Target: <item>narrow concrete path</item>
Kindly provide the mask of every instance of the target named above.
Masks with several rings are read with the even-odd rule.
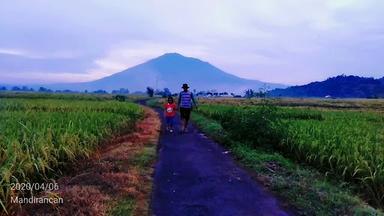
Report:
[[[232,216],[250,216],[263,215],[274,216],[293,215],[282,208],[277,200],[258,183],[254,181],[248,173],[237,165],[229,155],[225,154],[225,150],[216,143],[202,134],[194,126],[190,126],[188,134],[170,133],[164,131],[164,123],[163,128],[159,143],[159,156],[158,161],[155,167],[154,182],[154,186],[151,203],[152,211],[152,215],[159,216],[204,216],[209,215]],[[176,122],[178,129],[179,123],[179,116]],[[160,115],[164,120],[162,112],[158,110]]]

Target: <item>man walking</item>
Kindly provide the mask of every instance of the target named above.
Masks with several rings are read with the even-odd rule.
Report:
[[[192,92],[188,91],[189,87],[188,84],[183,84],[182,87],[183,91],[180,92],[178,100],[178,105],[180,109],[181,123],[181,132],[183,133],[187,132],[187,127],[191,112],[192,108],[192,103],[193,101],[193,105],[197,108],[196,102],[195,100]]]

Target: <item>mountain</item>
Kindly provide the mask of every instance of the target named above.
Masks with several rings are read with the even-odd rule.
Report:
[[[384,97],[384,77],[380,79],[368,78],[356,76],[350,76],[340,75],[342,76],[333,77],[321,82],[313,82],[306,85],[298,86],[294,86],[283,89],[276,89],[269,92],[270,96],[295,97],[323,97],[328,96],[342,98],[369,98]]]
[[[125,88],[129,89],[131,92],[136,91],[145,91],[147,86],[157,89],[169,88],[172,92],[180,92],[182,83],[188,83],[191,89],[202,90],[213,90],[233,92],[242,92],[246,89],[250,88],[254,89],[258,89],[266,86],[271,89],[279,87],[281,88],[286,86],[280,84],[266,83],[255,80],[244,79],[225,72],[207,62],[202,61],[198,59],[184,56],[177,53],[168,53],[115,74],[95,81],[82,83],[62,84],[47,86],[56,89],[86,90],[91,91],[102,89],[109,91],[116,89]]]

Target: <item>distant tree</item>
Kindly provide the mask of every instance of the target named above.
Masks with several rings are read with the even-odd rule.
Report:
[[[254,96],[260,98],[265,98],[267,93],[267,91],[262,88],[260,88],[258,92],[256,92]]]
[[[30,88],[26,86],[22,86],[20,90],[21,91],[27,92],[31,91],[35,91],[34,90],[33,88]]]
[[[22,89],[20,87],[16,86],[14,86],[14,88],[13,86],[11,90],[14,91],[20,91]]]
[[[88,92],[88,90],[86,90],[83,92],[87,94]]]
[[[154,91],[154,95],[157,95],[162,96],[163,95],[163,91],[162,91],[158,89],[157,89]]]
[[[163,97],[167,97],[172,95],[171,91],[167,88],[164,88],[163,93]]]
[[[95,94],[108,94],[108,92],[104,90],[100,89],[92,92]]]
[[[134,95],[144,95],[147,93],[140,91],[135,91],[131,93]]]
[[[68,90],[70,89],[66,89],[61,92],[66,93],[75,93],[78,91]]]
[[[119,90],[114,90],[113,89],[112,94],[129,94],[129,90],[124,88],[120,88]]]
[[[255,94],[254,90],[250,89],[247,89],[245,92],[245,97],[249,99],[255,96]]]
[[[127,89],[121,88],[120,91],[122,94],[129,94],[130,93],[129,89]]]
[[[154,95],[154,89],[150,87],[147,87],[146,92],[149,97],[153,97]]]
[[[256,97],[263,98],[267,97],[267,93],[270,92],[270,87],[265,84],[260,88],[259,87],[259,91],[255,94]]]
[[[44,87],[40,87],[38,91],[41,92],[54,92],[52,90]]]
[[[196,93],[196,96],[205,96],[206,94],[206,92],[202,91],[200,91]]]
[[[8,89],[4,86],[2,86],[1,88],[0,86],[0,91],[6,91]]]
[[[154,91],[154,95],[156,95],[160,96],[164,98],[170,96],[171,94],[170,90],[168,88],[164,88],[164,90],[161,90],[157,89]]]
[[[77,91],[74,91],[67,89],[63,90],[57,90],[54,92],[59,93],[77,93]]]

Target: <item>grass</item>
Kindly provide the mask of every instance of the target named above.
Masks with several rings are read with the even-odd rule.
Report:
[[[130,161],[129,160],[129,165],[126,164],[125,166],[129,166],[133,169],[139,170],[141,176],[145,176],[150,179],[153,171],[151,167],[154,162],[156,158],[156,144],[148,144],[134,155]],[[110,216],[135,215],[139,213],[134,211],[138,208],[137,197],[127,196],[118,201],[117,203],[113,205],[111,210],[109,212]],[[151,182],[141,182],[140,190],[148,192],[152,191],[152,187]],[[143,203],[141,200],[141,205],[147,205],[143,208],[149,212],[149,195],[148,200]]]
[[[199,110],[201,114],[220,122],[229,133],[231,138],[257,147],[264,146],[274,149],[299,162],[309,164],[328,174],[349,182],[356,183],[374,205],[383,207],[384,203],[384,159],[381,155],[384,151],[384,114],[375,112],[319,110],[279,107],[266,105],[258,106],[205,105],[201,105]]]
[[[81,157],[88,157],[91,151],[99,144],[117,134],[131,130],[137,120],[143,116],[143,110],[135,104],[102,99],[80,98],[76,95],[71,98],[66,94],[64,99],[59,95],[50,95],[44,96],[31,94],[26,98],[21,97],[13,98],[0,98],[0,177],[0,190],[1,204],[4,210],[11,207],[9,201],[11,195],[15,195],[16,191],[10,191],[9,183],[36,182],[45,180],[59,173],[58,168]]]
[[[318,109],[357,110],[368,110],[380,112],[384,111],[384,99],[334,99],[312,98],[272,98],[268,101],[276,106],[285,107],[296,107]],[[200,104],[214,104],[250,106],[260,105],[264,103],[265,99],[255,98],[250,99],[234,98],[200,98],[199,101]]]
[[[133,215],[133,211],[135,206],[135,200],[132,198],[128,197],[123,199],[122,199],[111,212],[110,215],[113,216],[129,216]]]
[[[9,92],[5,91],[7,92],[0,92],[0,98],[14,98],[35,99],[50,99],[71,100],[86,100],[99,101],[112,100],[114,99],[113,95],[109,94],[97,94],[99,95],[91,94],[85,94],[77,93],[79,94],[74,93],[69,94],[59,93],[47,93],[25,92]]]
[[[243,165],[255,171],[257,175],[258,180],[262,182],[275,193],[295,207],[299,214],[306,215],[383,215],[380,211],[374,209],[365,204],[361,199],[353,194],[349,185],[340,181],[331,181],[319,172],[312,168],[300,165],[284,157],[280,154],[264,148],[256,148],[240,142],[232,140],[229,134],[222,126],[219,122],[208,118],[195,112],[192,116],[193,121],[207,134],[219,142],[225,145],[238,160]]]
[[[148,146],[143,148],[139,153],[134,156],[132,164],[140,168],[141,169],[145,168],[151,165],[155,159],[156,155],[156,149],[154,145],[148,147]]]
[[[135,192],[126,197],[121,201],[113,205],[111,211],[112,215],[150,215],[150,208],[149,204],[152,190],[152,185],[153,165],[156,159],[157,152],[156,150],[161,122],[154,110],[151,116],[143,120],[143,123],[138,124],[138,130],[145,131],[145,135],[149,133],[150,137],[146,138],[143,135],[141,141],[135,143],[135,145],[131,147],[131,156],[127,156],[127,161],[124,165],[124,169],[127,169],[129,173],[135,173],[138,180],[135,186]]]
[[[155,98],[151,98],[147,100],[146,101],[146,105],[150,107],[162,107],[162,102],[166,103],[165,102],[165,99]]]
[[[193,119],[204,131],[219,142],[227,146],[242,163],[253,170],[265,180],[272,190],[279,194],[305,214],[330,215],[346,214],[351,215],[381,215],[382,213],[365,204],[366,200],[377,207],[383,206],[383,158],[381,153],[383,148],[384,116],[382,110],[384,100],[326,100],[304,99],[265,100],[257,99],[246,100],[242,99],[200,99],[199,113],[194,112]],[[160,102],[154,100],[149,103],[156,105]],[[274,167],[282,168],[276,171]]]

